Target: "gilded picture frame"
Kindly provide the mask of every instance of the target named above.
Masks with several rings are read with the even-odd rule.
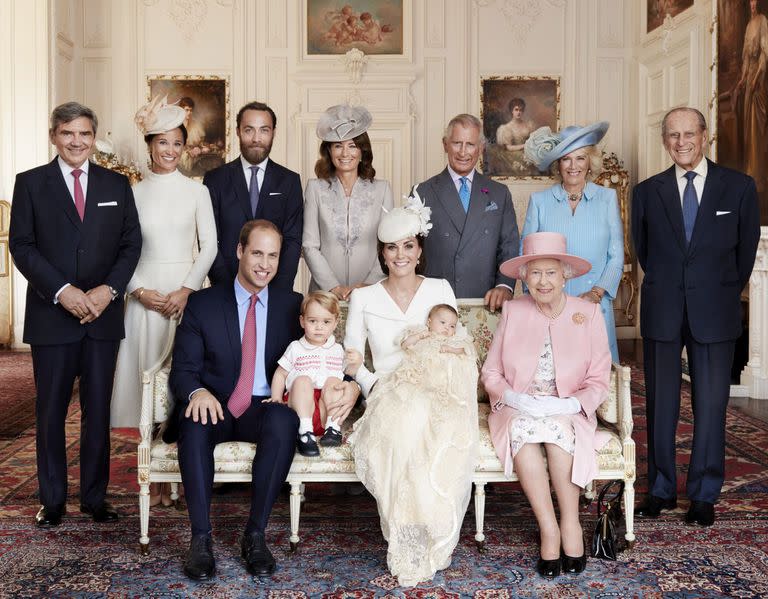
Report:
[[[485,174],[498,179],[550,179],[549,173],[540,173],[535,166],[525,161],[523,154],[523,144],[532,131],[544,126],[549,126],[553,132],[559,131],[560,122],[560,77],[543,75],[527,75],[523,76],[489,76],[481,80],[481,117],[486,144],[482,157],[482,169]]]
[[[229,154],[230,126],[230,91],[229,78],[213,75],[147,75],[147,100],[159,94],[168,96],[168,103],[176,103],[186,109],[189,117],[185,121],[188,137],[186,146],[178,167],[182,174],[195,178],[202,178],[206,172],[224,164]]]

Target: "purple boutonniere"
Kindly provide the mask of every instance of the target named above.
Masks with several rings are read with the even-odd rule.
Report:
[[[486,194],[488,194],[489,191],[488,188],[481,188],[481,193]]]

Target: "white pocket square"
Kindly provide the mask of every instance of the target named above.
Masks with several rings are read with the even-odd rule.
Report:
[[[498,206],[495,201],[493,201],[487,205],[485,209],[485,212],[491,211],[498,210]]]
[[[716,216],[726,215],[731,213],[731,211],[716,211]]]
[[[272,196],[278,195],[282,195],[282,193],[280,192],[270,192],[269,195]]]
[[[115,201],[110,201],[112,202],[100,202],[97,204],[99,207],[106,206],[116,206],[119,204]]]

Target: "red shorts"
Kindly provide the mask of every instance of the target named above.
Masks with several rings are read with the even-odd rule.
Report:
[[[322,389],[314,389],[314,410],[312,418],[313,432],[316,436],[322,436],[326,432],[321,420],[319,404],[322,392]],[[283,401],[287,404],[289,395],[288,392],[284,392]]]

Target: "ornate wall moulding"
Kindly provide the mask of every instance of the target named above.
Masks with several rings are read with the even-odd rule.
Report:
[[[362,80],[362,76],[369,59],[362,51],[357,48],[352,48],[339,60],[343,64],[351,82],[357,85]]]
[[[475,0],[476,5],[481,9],[495,4],[505,18],[513,39],[518,44],[524,44],[532,28],[543,12],[543,5],[546,3],[554,7],[561,8],[565,6],[565,0]]]

